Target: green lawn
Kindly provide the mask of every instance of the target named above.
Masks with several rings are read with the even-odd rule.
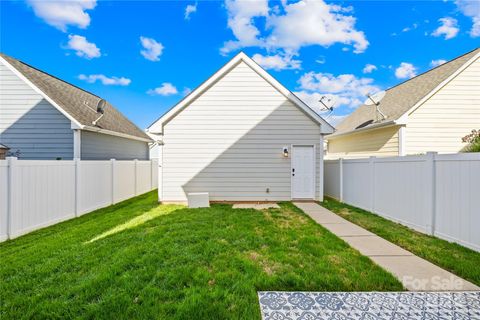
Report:
[[[424,234],[383,218],[377,215],[367,211],[342,203],[331,198],[326,198],[321,204],[326,208],[336,213],[346,219],[370,231],[389,241],[394,243],[431,262],[477,285],[480,285],[480,253],[474,251],[457,244]]]
[[[402,285],[392,276],[314,222],[290,203],[281,203],[281,209],[258,211],[247,209],[233,210],[230,205],[215,205],[207,209],[189,209],[176,205],[157,205],[155,191],[133,199],[39,231],[0,245],[0,319],[54,319],[59,318],[108,319],[254,319],[260,317],[256,294],[257,290],[309,290],[322,291],[403,290]]]

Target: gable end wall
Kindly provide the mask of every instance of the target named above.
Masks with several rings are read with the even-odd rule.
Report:
[[[11,152],[20,151],[19,159],[55,160],[56,158],[73,159],[73,132],[71,128],[71,121],[4,65],[0,61],[0,143],[4,144],[11,148]]]
[[[465,145],[461,140],[462,137],[470,133],[472,129],[480,129],[480,58],[475,61],[442,88],[423,104],[409,115],[406,130],[406,150],[407,154],[418,154],[430,151],[435,151],[441,153],[455,153],[460,151]]]
[[[316,186],[317,198],[320,198],[320,149],[320,126],[307,116],[246,64],[241,62],[166,124],[165,123],[162,148],[163,164],[162,185],[159,192],[161,200],[185,202],[187,192],[209,192],[211,201],[267,201],[290,200],[291,158],[283,158],[282,148],[287,145],[291,152],[291,144],[311,144],[316,146]]]

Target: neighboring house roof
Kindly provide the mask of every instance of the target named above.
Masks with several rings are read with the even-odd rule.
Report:
[[[6,66],[14,69],[13,71],[31,86],[35,90],[44,96],[47,101],[48,101],[81,129],[91,131],[98,131],[107,134],[115,135],[139,140],[150,141],[152,140],[140,129],[115,108],[110,103],[106,102],[104,116],[97,122],[96,127],[91,123],[100,116],[96,111],[97,102],[102,98],[42,71],[35,68],[21,61],[0,53],[0,60],[6,63]]]
[[[10,148],[5,145],[1,144],[0,145],[0,149],[4,149],[9,150]]]
[[[223,76],[233,69],[236,65],[242,61],[250,67],[263,78],[314,121],[321,125],[321,132],[328,134],[333,132],[334,128],[320,116],[289,90],[285,87],[243,52],[240,52],[214,74],[168,111],[148,127],[147,131],[156,134],[161,134],[163,131],[163,125],[174,117],[194,100],[219,80]]]
[[[359,107],[336,127],[336,132],[328,138],[337,136],[375,128],[398,124],[396,121],[422,103],[425,98],[436,92],[448,82],[452,76],[455,76],[457,72],[463,70],[463,67],[472,62],[480,53],[480,47],[463,55],[430,70],[415,77],[386,90],[386,94],[379,104],[380,109],[387,117],[380,122],[373,122],[374,116],[376,111],[374,105],[369,106],[363,105]],[[372,121],[370,125],[360,126],[368,122]]]

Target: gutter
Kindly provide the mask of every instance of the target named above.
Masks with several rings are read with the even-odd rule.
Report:
[[[367,126],[363,128],[352,130],[349,131],[336,134],[336,133],[329,135],[324,138],[327,140],[334,139],[338,137],[342,137],[348,135],[365,132],[372,130],[396,126],[403,126],[407,125],[405,121],[397,120],[390,120],[390,121],[378,123]]]
[[[148,143],[154,142],[152,139],[144,138],[139,137],[123,133],[121,133],[113,131],[90,126],[83,125],[79,128],[82,130],[93,132],[98,132],[104,134],[121,137],[124,138],[141,141],[146,142],[150,142]]]

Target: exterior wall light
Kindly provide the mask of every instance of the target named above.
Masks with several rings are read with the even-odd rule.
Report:
[[[286,147],[283,147],[283,155],[286,159],[287,157],[288,159],[289,153],[288,147],[284,146]]]

